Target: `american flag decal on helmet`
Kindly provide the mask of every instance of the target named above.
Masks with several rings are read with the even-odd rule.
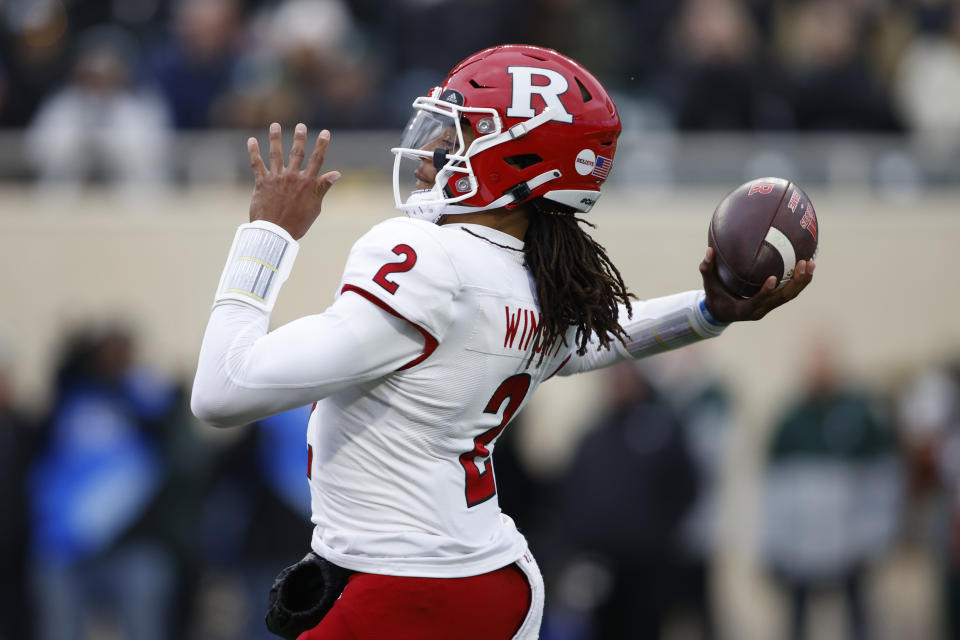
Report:
[[[601,179],[605,179],[607,178],[612,167],[612,159],[597,155],[594,169],[591,174]]]

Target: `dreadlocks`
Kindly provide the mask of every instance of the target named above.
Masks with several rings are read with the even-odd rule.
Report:
[[[597,243],[579,224],[595,227],[592,223],[577,217],[571,209],[539,198],[531,202],[528,227],[525,237],[525,262],[533,275],[542,316],[531,357],[543,346],[559,339],[564,341],[569,326],[577,326],[575,344],[578,356],[585,354],[591,334],[596,334],[602,347],[609,347],[614,338],[623,343],[628,336],[618,321],[618,304],[624,304],[632,314],[629,294],[619,271],[609,258],[604,247]],[[548,349],[543,348],[540,357],[541,362]]]

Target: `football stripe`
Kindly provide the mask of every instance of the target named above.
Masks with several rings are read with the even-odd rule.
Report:
[[[795,251],[789,239],[778,229],[771,226],[766,234],[765,241],[771,245],[780,255],[784,266],[783,275],[778,286],[778,288],[786,284],[792,276],[796,263],[796,256]]]

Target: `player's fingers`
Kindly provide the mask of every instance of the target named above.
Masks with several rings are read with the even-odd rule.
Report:
[[[332,171],[324,174],[315,180],[315,194],[321,198],[327,193],[334,183],[342,177],[341,173],[337,171]]]
[[[709,269],[712,262],[714,258],[714,249],[711,247],[707,247],[704,258],[701,264],[701,269]]]
[[[306,126],[302,123],[298,123],[295,128],[292,147],[287,168],[287,172],[299,172],[305,155],[306,135],[307,131]]]
[[[274,173],[279,173],[283,168],[281,129],[280,123],[273,122],[269,128],[269,151],[270,171]]]
[[[768,294],[772,292],[776,289],[777,283],[777,277],[770,275],[764,282],[761,288],[761,293]]]
[[[808,284],[812,277],[813,267],[812,263],[809,261],[800,260],[797,264],[791,281],[796,280],[798,285],[797,293]]]
[[[779,294],[777,303],[781,304],[798,296],[801,291],[807,286],[812,278],[812,270],[807,261],[798,261],[791,278],[777,293]]]
[[[804,261],[804,267],[803,271],[800,275],[800,286],[797,293],[808,285],[812,281],[815,265],[812,261]]]
[[[260,178],[265,175],[267,171],[261,156],[257,139],[253,137],[250,137],[247,142],[247,148],[250,159],[251,167],[254,174],[255,178]]]
[[[715,264],[713,248],[708,248],[705,256],[699,266],[705,290],[721,291],[726,295],[726,291],[721,282]]]
[[[708,274],[713,274],[714,270],[713,266],[714,254],[713,248],[708,247],[705,254],[704,258],[699,265],[699,269],[702,275],[706,278]]]
[[[804,278],[796,281],[792,280],[782,289],[778,293],[780,294],[776,302],[775,306],[779,306],[797,297],[810,282],[808,278]]]
[[[324,128],[319,134],[313,151],[309,159],[305,172],[309,177],[317,177],[325,159],[325,153],[328,147],[330,140],[330,132]]]

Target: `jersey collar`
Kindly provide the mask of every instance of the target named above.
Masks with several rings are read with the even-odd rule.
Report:
[[[484,225],[468,223],[461,223],[453,222],[453,224],[466,231],[470,234],[484,239],[497,246],[522,252],[524,249],[524,242],[512,235]]]

